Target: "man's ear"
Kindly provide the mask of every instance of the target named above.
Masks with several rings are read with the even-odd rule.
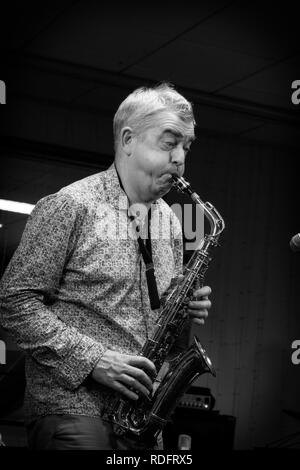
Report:
[[[133,143],[134,141],[134,137],[132,129],[129,127],[123,127],[121,131],[121,146],[123,150],[127,156],[130,156],[132,152]]]

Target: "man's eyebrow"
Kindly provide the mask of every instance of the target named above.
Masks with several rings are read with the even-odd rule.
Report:
[[[162,134],[169,133],[170,133],[175,136],[173,137],[179,138],[183,138],[185,137],[184,134],[179,131],[175,131],[174,129],[166,128],[168,129],[164,129]],[[187,139],[190,142],[192,142],[196,140],[196,139],[195,135],[190,135],[192,136],[188,136]]]

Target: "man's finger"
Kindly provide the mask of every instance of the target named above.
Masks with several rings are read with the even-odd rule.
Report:
[[[157,374],[156,368],[153,362],[149,360],[149,359],[142,356],[130,356],[128,362],[126,362],[130,365],[137,367],[141,369],[145,369],[150,372],[153,376],[156,376]]]
[[[139,382],[145,386],[150,391],[152,391],[153,387],[153,383],[151,379],[144,370],[143,370],[139,368],[128,365],[127,364],[126,374],[132,377]]]
[[[188,305],[190,309],[200,310],[205,309],[210,309],[211,307],[211,301],[209,300],[198,300],[194,301],[190,301]]]
[[[141,393],[148,398],[149,396],[149,390],[137,380],[134,378],[126,374],[122,374],[117,381],[121,382],[126,385],[129,390],[132,391],[136,392],[137,391]]]
[[[189,308],[188,312],[192,319],[197,318],[199,319],[206,318],[208,317],[208,311],[206,309],[196,310],[190,310]]]
[[[206,297],[210,295],[212,291],[210,287],[208,286],[204,286],[199,289],[196,289],[194,292],[194,296],[204,297],[204,296]]]
[[[202,325],[206,322],[205,321],[204,319],[194,318],[191,320],[196,324]]]
[[[134,391],[130,390],[124,385],[119,382],[113,382],[115,383],[111,385],[112,388],[125,396],[130,399],[134,400],[138,400],[139,396]]]

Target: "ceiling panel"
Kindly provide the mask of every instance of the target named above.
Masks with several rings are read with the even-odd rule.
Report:
[[[84,30],[84,39],[77,32],[76,26],[73,32],[68,32],[63,23],[61,29],[56,30],[38,39],[40,40],[26,49],[29,52],[64,61],[102,69],[118,71],[129,63],[134,62],[145,54],[149,53],[152,49],[160,46],[164,39],[157,36],[157,34],[145,33],[139,41],[134,35],[128,35],[125,25],[115,34],[109,25],[105,24],[99,27],[95,18],[94,27],[91,23],[90,27]]]
[[[277,92],[273,92],[268,90],[262,89],[258,89],[254,87],[252,89],[243,84],[245,83],[241,81],[241,84],[231,86],[227,88],[222,91],[221,96],[226,96],[252,103],[256,103],[262,106],[284,108],[294,110],[292,106],[291,99],[291,93],[290,86],[286,86]]]
[[[1,45],[5,44],[10,48],[20,48],[29,40],[38,36],[40,32],[51,28],[54,22],[60,17],[64,17],[70,9],[74,3],[74,0],[55,0],[39,2],[32,0],[26,0],[26,2],[11,0],[10,2],[1,2],[1,26],[0,30],[1,40]]]
[[[195,116],[197,124],[196,133],[202,132],[200,129],[205,129],[224,133],[235,134],[239,134],[245,130],[252,129],[258,126],[262,126],[265,122],[262,120],[256,119],[245,114],[244,116],[228,109],[219,109],[217,110],[211,107],[196,105],[194,105]]]
[[[226,85],[235,80],[239,80],[267,65],[269,63],[265,59],[244,55],[240,53],[212,46],[205,47],[180,40],[178,40],[159,51],[153,56],[146,58],[138,65],[131,67],[128,71],[131,75],[159,80],[170,80],[182,86],[201,90],[209,92],[213,92],[217,89]]]
[[[56,20],[51,27],[38,35],[31,43],[27,45],[26,50],[30,52],[71,62],[112,70],[120,70],[144,56],[201,20],[225,3],[220,1],[213,1],[203,5],[187,8],[175,9],[169,2],[160,4],[158,9],[144,5],[138,8],[129,8],[127,3],[116,6],[115,4],[108,5],[98,1],[78,2],[66,14]]]
[[[238,84],[221,90],[220,94],[237,98],[247,99],[251,101],[257,100],[262,104],[267,104],[273,106],[289,108],[294,111],[296,110],[291,101],[291,96],[292,92],[291,87],[292,82],[300,77],[300,56],[298,55],[275,65],[271,66],[264,70],[239,82]]]
[[[196,28],[184,35],[183,39],[204,46],[221,48],[225,50],[229,50],[251,56],[259,57],[268,60],[277,60],[283,57],[288,56],[300,50],[299,37],[299,30],[298,23],[299,19],[293,12],[293,7],[288,8],[288,6],[283,7],[281,3],[252,1],[250,2],[234,2],[225,9],[201,24]]]
[[[109,84],[101,83],[93,83],[89,88],[84,94],[80,94],[71,101],[77,104],[97,109],[102,112],[105,111],[109,115],[112,120],[114,114],[122,101],[126,98],[130,91],[129,89],[123,89],[122,87],[110,86]]]

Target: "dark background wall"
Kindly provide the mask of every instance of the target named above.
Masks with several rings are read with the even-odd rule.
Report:
[[[10,13],[10,40],[2,43],[3,78],[7,86],[7,105],[1,107],[1,198],[31,203],[71,182],[106,168],[113,160],[112,119],[118,105],[135,87],[170,79],[185,96],[193,101],[197,123],[197,139],[186,164],[186,176],[203,199],[213,203],[225,219],[226,227],[207,275],[207,282],[213,289],[213,306],[206,324],[194,330],[205,346],[217,371],[217,377],[201,376],[197,384],[210,388],[216,400],[216,411],[236,417],[235,447],[244,449],[267,445],[300,430],[300,422],[289,412],[300,413],[300,367],[291,363],[291,342],[300,338],[299,291],[300,255],[290,251],[289,240],[299,229],[298,208],[299,110],[291,101],[291,82],[300,78],[298,43],[296,39],[296,26],[291,17],[292,5],[283,11],[261,3],[241,6],[241,2],[201,2],[201,6],[183,14],[165,9],[148,17],[141,9],[134,13],[138,32],[132,26],[132,9],[117,16],[109,8],[101,9],[96,2],[51,2],[41,11],[40,7]],[[2,273],[20,240],[27,216],[0,211],[0,256]],[[0,367],[1,375],[7,377],[20,354],[5,332],[0,329],[0,339],[6,341],[8,364]],[[178,200],[185,202],[185,197],[170,193],[166,198],[170,204]],[[21,373],[18,368],[17,386],[11,385],[14,391],[22,388]],[[9,390],[2,386],[3,397],[10,398]]]
[[[217,379],[201,377],[201,384],[210,387],[216,399],[216,405],[223,413],[236,416],[237,423],[235,444],[237,448],[248,448],[265,445],[299,428],[299,422],[287,415],[284,410],[299,410],[300,377],[298,368],[291,363],[291,342],[299,336],[300,325],[299,308],[299,280],[300,273],[298,253],[293,254],[289,249],[290,234],[297,230],[296,201],[297,176],[295,169],[297,154],[279,149],[222,137],[202,137],[187,169],[187,174],[201,193],[215,204],[225,218],[226,228],[208,274],[208,282],[213,288],[213,306],[209,320],[204,328],[199,328],[198,335],[206,346],[217,369]]]

